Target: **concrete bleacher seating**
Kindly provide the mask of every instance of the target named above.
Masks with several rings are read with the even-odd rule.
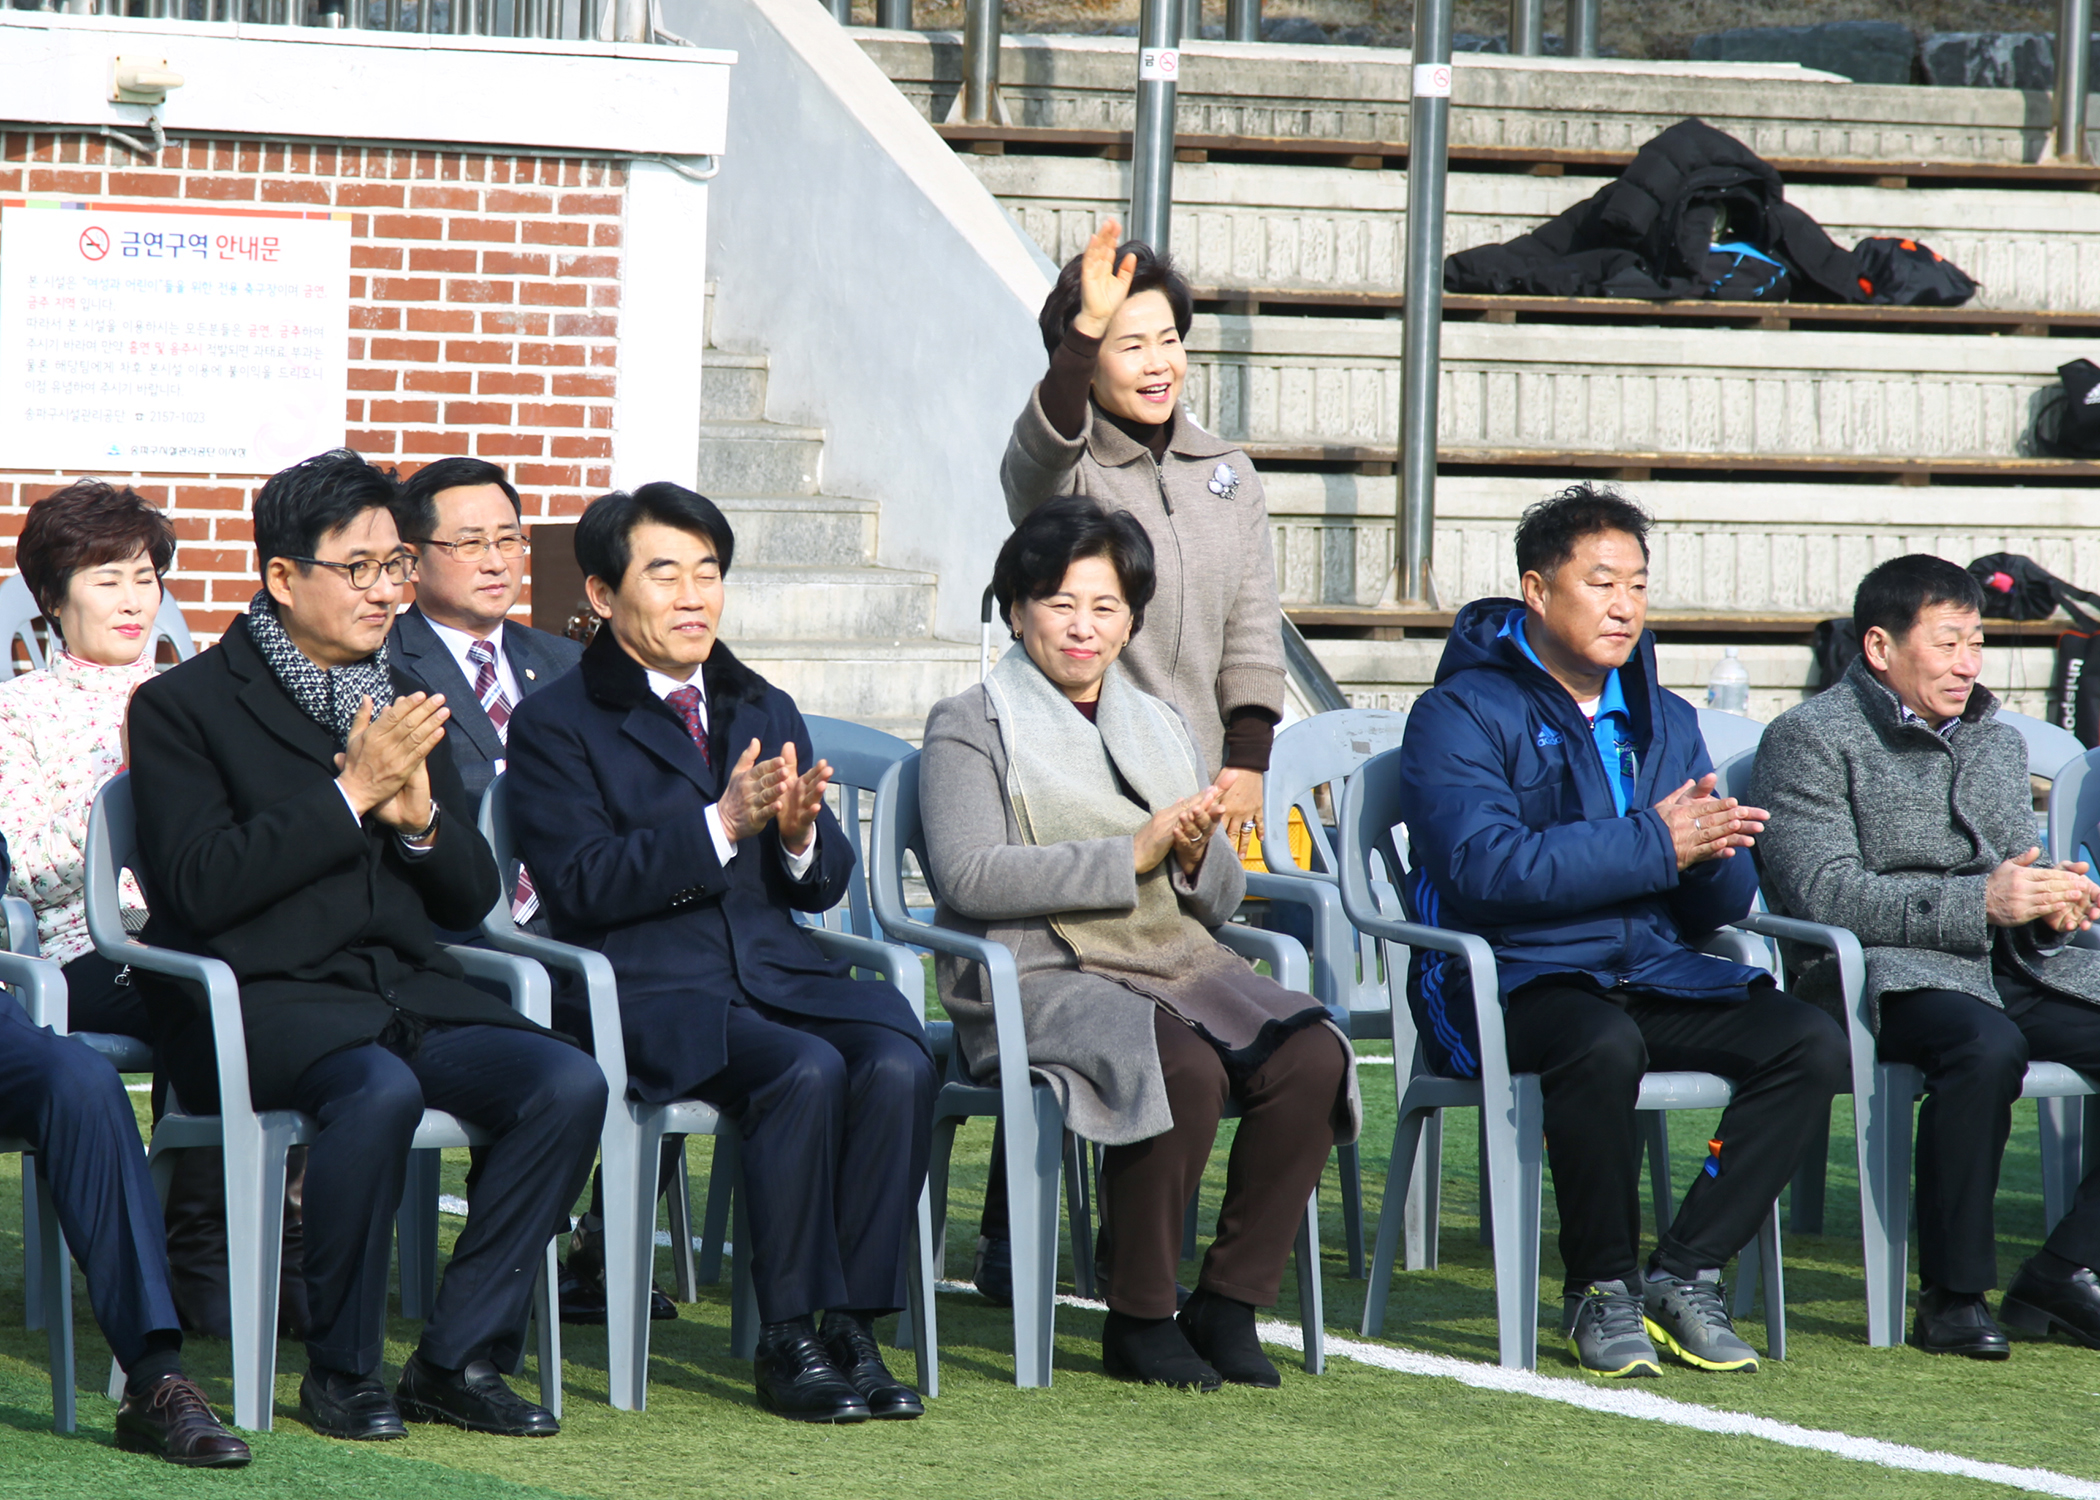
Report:
[[[2028,553],[2064,577],[2100,579],[2100,545],[2085,539],[2077,505],[2100,466],[2036,456],[2029,436],[2035,407],[2100,320],[2100,170],[2042,165],[2048,126],[2015,91],[1867,87],[1789,67],[1462,57],[1451,116],[1448,250],[1511,239],[1592,193],[1659,129],[1693,113],[1746,141],[1789,175],[1789,196],[1845,244],[1874,233],[1920,238],[1972,272],[1983,290],[1959,310],[1450,297],[1445,309],[1434,574],[1442,606],[1516,589],[1509,537],[1522,507],[1576,476],[1624,482],[1657,516],[1654,610],[1666,682],[1696,699],[1725,644],[1737,644],[1752,677],[1752,712],[1767,718],[1811,692],[1813,619],[1846,612],[1857,577],[1881,558],[1922,549],[1963,561],[1991,550]],[[1186,399],[1200,422],[1245,444],[1264,475],[1283,597],[1329,670],[1359,706],[1404,708],[1431,678],[1447,613],[1404,620],[1375,608],[1388,589],[1393,525],[1406,204],[1407,70],[1404,50],[1187,44],[1178,99],[1173,249],[1199,294]],[[1006,124],[938,127],[1025,233],[1055,262],[1071,256],[1103,218],[1128,212],[1131,43],[1116,38],[1007,37],[1000,58]],[[863,30],[860,45],[933,120],[944,121],[961,60],[953,37]],[[2017,708],[2039,713],[2050,667],[2047,634],[1994,628],[1986,679]]]

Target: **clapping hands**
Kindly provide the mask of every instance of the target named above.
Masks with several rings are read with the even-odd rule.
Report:
[[[1209,846],[1211,833],[1219,820],[1223,791],[1214,785],[1161,809],[1133,836],[1135,869],[1141,875],[1158,866],[1171,850],[1186,877],[1193,878],[1199,870]]]

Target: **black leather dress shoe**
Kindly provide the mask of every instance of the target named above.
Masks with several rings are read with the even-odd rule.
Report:
[[[181,1374],[167,1374],[135,1393],[128,1385],[115,1422],[116,1445],[120,1451],[150,1453],[170,1463],[187,1467],[238,1467],[247,1465],[252,1457],[249,1447],[224,1428],[195,1384]]]
[[[789,1420],[820,1423],[848,1423],[866,1421],[871,1414],[868,1402],[831,1360],[807,1317],[787,1323],[767,1325],[761,1335],[754,1362],[754,1378],[758,1401],[766,1409]]]
[[[2091,1268],[2079,1267],[2066,1278],[2044,1274],[2031,1259],[2017,1275],[2001,1304],[2000,1320],[2007,1328],[2035,1338],[2047,1338],[2053,1331],[2089,1348],[2100,1349],[2100,1279]]]
[[[1910,1342],[1925,1353],[1955,1354],[1981,1360],[2004,1360],[2010,1356],[2009,1340],[1992,1319],[1982,1294],[1953,1294],[1935,1287],[1921,1291]]]
[[[319,1372],[310,1369],[300,1384],[299,1409],[314,1430],[324,1436],[355,1441],[383,1441],[406,1437],[406,1430],[401,1415],[382,1383],[374,1377],[359,1378],[336,1372]]]
[[[1110,1309],[1104,1321],[1102,1339],[1103,1361],[1107,1373],[1116,1378],[1207,1392],[1218,1391],[1223,1383],[1218,1372],[1197,1353],[1175,1318],[1137,1319]]]
[[[561,1321],[566,1324],[603,1326],[606,1321],[606,1298],[601,1269],[582,1263],[582,1256],[572,1254],[570,1261],[563,1266],[557,1281],[557,1289]],[[652,1282],[651,1289],[650,1316],[652,1321],[676,1320],[679,1314],[673,1300]]]
[[[395,1393],[403,1418],[411,1422],[448,1424],[470,1431],[517,1437],[544,1437],[558,1434],[560,1424],[550,1411],[515,1394],[490,1360],[476,1360],[457,1371],[442,1370],[412,1355],[405,1365]]]
[[[878,1344],[867,1324],[848,1313],[828,1312],[818,1335],[831,1364],[857,1391],[874,1419],[904,1420],[923,1416],[925,1408],[917,1392],[894,1377],[883,1361]]]
[[[1184,1305],[1176,1318],[1194,1352],[1227,1382],[1272,1390],[1281,1386],[1280,1373],[1262,1349],[1255,1330],[1255,1308],[1199,1287]]]

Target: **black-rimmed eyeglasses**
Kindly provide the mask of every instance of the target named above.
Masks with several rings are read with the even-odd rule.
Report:
[[[343,574],[353,590],[361,592],[373,588],[382,573],[397,584],[406,584],[415,580],[417,573],[417,560],[414,555],[405,553],[383,560],[366,558],[350,563],[335,562],[309,557],[290,557],[286,560],[306,565],[323,567]]]
[[[506,535],[494,539],[472,538],[456,541],[442,541],[432,538],[419,539],[416,544],[443,547],[458,561],[478,561],[493,547],[499,556],[506,560],[515,560],[529,551],[529,545],[525,537]]]

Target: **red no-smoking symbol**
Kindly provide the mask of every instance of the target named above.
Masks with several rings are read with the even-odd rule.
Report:
[[[84,257],[92,261],[98,261],[106,257],[110,249],[110,240],[107,231],[99,227],[91,227],[83,231],[78,241],[80,250]]]

